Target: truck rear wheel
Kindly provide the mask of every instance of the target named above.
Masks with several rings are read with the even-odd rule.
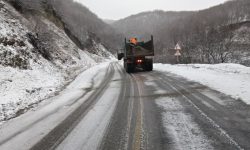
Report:
[[[134,65],[132,64],[127,64],[127,62],[124,66],[125,69],[127,73],[133,73],[135,69]]]
[[[144,70],[147,71],[152,71],[153,69],[153,60],[149,59],[148,58],[145,62]]]
[[[147,71],[152,71],[153,69],[153,62],[152,61],[148,63],[148,66]]]

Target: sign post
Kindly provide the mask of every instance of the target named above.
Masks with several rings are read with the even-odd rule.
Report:
[[[180,50],[181,52],[181,48],[179,44],[178,42],[174,49],[176,50],[176,53],[174,55],[176,56],[176,60],[178,64],[180,61],[180,59],[179,59],[181,55]]]

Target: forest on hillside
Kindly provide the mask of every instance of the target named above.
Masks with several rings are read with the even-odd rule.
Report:
[[[220,5],[204,10],[192,12],[169,12],[159,11],[147,12],[132,16],[118,21],[112,24],[113,27],[122,32],[127,36],[141,35],[145,37],[151,34],[155,35],[156,58],[155,56],[157,62],[162,62],[175,63],[174,51],[173,49],[178,42],[182,48],[182,63],[212,63],[235,62],[250,65],[250,36],[249,38],[250,30],[250,0],[232,0]],[[142,25],[138,26],[139,21]]]
[[[35,0],[37,1],[29,0],[7,0],[18,10],[28,18],[33,18],[36,29],[43,28],[43,26],[37,17],[38,15],[31,15],[35,13],[39,14],[49,19],[55,23],[58,27],[63,28],[69,37],[82,49],[86,49],[92,53],[96,53],[93,47],[95,43],[101,43],[111,52],[115,53],[118,48],[121,44],[122,35],[117,32],[109,25],[105,23],[100,19],[86,7],[72,0]]]

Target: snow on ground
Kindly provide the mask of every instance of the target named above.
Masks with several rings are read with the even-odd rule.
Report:
[[[57,96],[49,98],[48,100],[41,102],[39,106],[18,117],[11,120],[5,123],[0,126],[0,143],[12,136],[11,140],[1,145],[0,149],[24,150],[28,149],[40,140],[50,131],[70,114],[77,108],[87,100],[91,94],[93,94],[94,90],[90,91],[88,89],[95,89],[99,88],[102,81],[107,73],[109,62],[104,62],[106,63],[99,64],[92,67],[83,72],[61,92]],[[101,132],[103,133],[108,123],[117,100],[117,95],[119,95],[119,89],[116,84],[118,82],[114,82],[109,86],[111,87],[105,95],[90,111],[86,116],[90,122],[80,123],[89,128],[83,129],[79,126],[77,127],[83,130],[79,130],[78,134],[74,131],[73,137],[80,137],[73,142],[77,144],[81,144],[84,140],[80,140],[87,137],[87,141],[93,143],[90,145],[94,146],[98,143],[96,138],[101,136]],[[121,77],[116,72],[114,80]],[[99,119],[103,122],[95,121]],[[93,139],[88,139],[89,136]],[[113,92],[114,89],[117,92]],[[82,133],[84,130],[84,136]],[[86,95],[83,97],[81,96]]]
[[[63,86],[72,80],[74,76],[79,70],[83,71],[96,64],[94,60],[86,53],[82,52],[81,54],[82,60],[90,60],[85,63],[83,62],[81,66],[77,66],[81,69],[75,70],[70,69],[68,70],[61,70],[55,67],[48,62],[43,62],[43,66],[36,64],[32,64],[32,70],[23,70],[16,68],[8,67],[4,67],[0,65],[0,98],[1,96],[0,103],[0,121],[12,118],[21,113],[33,105],[52,96],[56,96],[54,95],[63,88]],[[72,71],[70,74],[70,70]]]
[[[28,21],[13,8],[13,7],[1,0],[0,1],[0,123],[11,118],[23,113],[24,112],[35,104],[57,94],[60,91],[78,75],[85,70],[101,62],[109,61],[115,58],[100,44],[98,44],[93,48],[99,52],[101,56],[91,54],[85,50],[84,51],[78,48],[68,37],[63,30],[59,28],[54,24],[45,18],[41,18],[41,24],[43,22],[44,32],[50,33],[50,41],[53,42],[53,49],[50,54],[51,54],[52,60],[45,59],[31,44],[27,34],[34,34],[28,26],[32,26],[32,21]],[[102,57],[106,54],[107,58]]]
[[[186,113],[183,107],[177,99],[168,97],[157,98],[156,103],[159,107],[163,109],[162,118],[165,131],[169,134],[173,141],[173,142],[170,143],[174,146],[174,149],[179,150],[187,149],[190,150],[210,150],[214,149],[211,144],[211,142],[204,134],[199,127],[193,120],[193,119],[190,114]]]
[[[164,132],[167,133],[170,138],[171,138],[169,143],[170,143],[172,149],[179,150],[187,149],[190,150],[210,150],[214,149],[212,145],[211,146],[212,141],[210,141],[208,137],[204,134],[199,126],[194,120],[194,119],[191,114],[188,113],[182,105],[178,97],[176,97],[162,96],[169,92],[169,91],[158,86],[155,82],[153,77],[149,77],[145,76],[147,79],[147,81],[143,83],[148,86],[151,86],[155,88],[154,94],[163,94],[163,95],[155,100],[155,101],[159,108],[161,108],[162,112],[161,114],[162,122],[164,128]]]
[[[181,65],[159,64],[154,64],[154,70],[160,71],[168,73],[169,72],[183,77],[193,81],[198,82],[211,88],[214,89],[231,96],[236,99],[240,99],[244,101],[245,103],[250,104],[250,67],[246,67],[242,65],[236,64],[217,64],[213,65],[205,64],[190,64],[186,65],[180,64]]]
[[[79,149],[88,150],[93,150],[98,149],[98,147],[104,135],[106,129],[109,124],[109,122],[115,109],[116,104],[119,99],[120,90],[121,86],[121,82],[111,82],[103,94],[95,105],[82,120],[76,127],[67,137],[57,148],[57,150]],[[72,84],[72,88],[80,88],[81,86],[78,81],[80,81],[84,78],[93,78],[94,74],[93,76],[80,75],[78,79],[75,80],[75,84]],[[118,71],[116,71],[112,80],[116,81],[121,79],[121,76]],[[100,68],[100,70],[105,70],[102,68]]]
[[[50,67],[44,68],[39,68],[32,70],[21,70],[10,67],[4,67],[0,66],[0,87],[1,85],[0,94],[1,99],[0,104],[0,108],[1,112],[0,120],[8,118],[16,113],[21,110],[29,106],[29,104],[35,103],[45,98],[49,95],[55,92],[57,87],[64,81],[62,74]]]

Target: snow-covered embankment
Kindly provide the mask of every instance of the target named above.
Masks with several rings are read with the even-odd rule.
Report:
[[[236,99],[240,99],[245,102],[245,103],[250,104],[250,67],[246,67],[242,65],[236,64],[217,64],[213,65],[203,64],[197,64],[179,65],[159,64],[155,64],[154,66],[155,70],[168,73],[169,72],[183,77],[193,81],[198,82],[211,88],[221,92],[227,95],[229,95]]]
[[[28,20],[24,17],[9,4],[4,1],[0,0],[0,123],[23,113],[28,109],[32,107],[36,104],[52,96],[54,96],[60,91],[79,74],[83,71],[97,64],[107,60],[101,55],[105,55],[107,59],[111,59],[114,57],[99,43],[95,43],[93,49],[97,51],[96,55],[80,49],[70,39],[62,29],[49,20],[41,16],[36,18],[41,20],[39,22],[40,26],[39,31],[34,30],[35,20]]]

